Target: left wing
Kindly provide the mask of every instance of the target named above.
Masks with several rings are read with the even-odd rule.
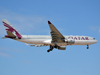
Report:
[[[50,31],[52,39],[52,43],[64,43],[65,42],[65,38],[56,28],[49,20],[48,23],[51,30],[51,33]]]

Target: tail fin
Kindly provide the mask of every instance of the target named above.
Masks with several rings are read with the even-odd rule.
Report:
[[[9,23],[6,19],[3,19],[2,21],[5,27],[5,29],[8,35],[4,36],[7,37],[16,38],[17,36],[20,40],[22,38],[21,34]]]

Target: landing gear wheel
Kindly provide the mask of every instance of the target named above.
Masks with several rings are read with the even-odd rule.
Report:
[[[89,49],[89,45],[87,45],[87,49]]]
[[[86,48],[89,49],[89,47]]]
[[[52,51],[54,48],[54,47],[50,45],[50,49],[46,51],[48,52]]]
[[[50,50],[47,50],[47,52],[50,52]]]
[[[47,50],[47,52],[49,52],[53,50],[54,49],[51,49]]]

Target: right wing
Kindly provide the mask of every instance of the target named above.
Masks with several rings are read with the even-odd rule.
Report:
[[[52,39],[52,43],[64,43],[65,42],[65,38],[56,28],[49,20],[48,23],[51,30],[51,33],[50,31]]]

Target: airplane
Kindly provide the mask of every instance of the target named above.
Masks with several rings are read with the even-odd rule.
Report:
[[[87,36],[71,36],[73,35],[69,36],[63,36],[53,24],[49,21],[48,22],[51,32],[50,31],[51,35],[52,36],[46,35],[23,35],[18,32],[6,19],[4,19],[2,20],[4,27],[5,25],[5,29],[7,33],[4,38],[8,38],[18,41],[23,42],[27,45],[39,47],[44,46],[50,46],[50,48],[46,51],[49,52],[51,51],[55,48],[59,50],[66,50],[66,46],[71,45],[87,45],[87,49],[89,49],[89,45],[93,44],[98,42],[95,38]]]

